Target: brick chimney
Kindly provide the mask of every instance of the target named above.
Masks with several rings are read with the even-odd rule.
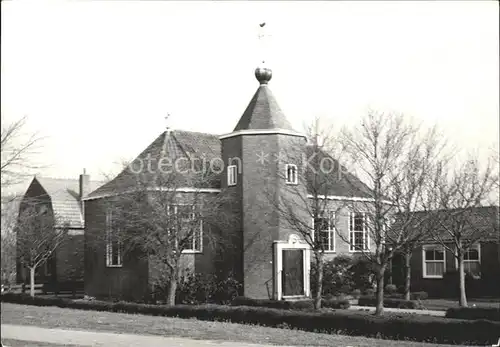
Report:
[[[82,173],[79,177],[79,193],[80,199],[89,194],[90,192],[90,175],[87,175],[85,169],[83,169],[83,175]]]

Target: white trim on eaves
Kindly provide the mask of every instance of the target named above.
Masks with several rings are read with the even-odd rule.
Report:
[[[306,135],[294,131],[282,129],[264,129],[260,130],[244,129],[246,130],[242,130],[234,131],[230,133],[219,136],[219,139],[224,139],[241,135],[268,135],[272,134],[287,135],[301,137],[306,138]]]
[[[325,195],[318,195],[316,196],[318,199],[337,200],[342,201],[363,202],[375,202],[375,199],[371,198],[351,197],[343,196],[327,195],[325,198]],[[383,200],[380,202],[387,204],[393,204],[391,201],[387,200]],[[307,197],[310,198],[315,198],[315,196],[311,194],[308,194]]]
[[[173,189],[164,187],[156,187],[152,188],[149,188],[145,191],[167,191],[183,193],[220,193],[222,189],[214,188],[192,188],[186,187]],[[134,190],[127,190],[117,193],[113,193],[103,194],[95,196],[82,198],[82,200],[86,201],[91,200],[114,196],[134,192]]]

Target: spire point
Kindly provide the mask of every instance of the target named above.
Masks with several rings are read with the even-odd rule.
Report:
[[[258,66],[255,71],[255,76],[261,85],[267,85],[270,80],[271,80],[272,76],[272,70],[266,66],[265,58],[266,52],[265,48],[267,39],[270,36],[266,32],[265,27],[267,23],[264,21],[259,24],[259,34],[258,36],[261,48],[261,58],[262,58],[261,62]]]

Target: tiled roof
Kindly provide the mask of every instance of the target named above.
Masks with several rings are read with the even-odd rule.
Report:
[[[202,159],[209,163],[217,163],[221,157],[221,143],[217,136],[212,134],[175,130],[168,132],[164,132],[132,162],[132,169],[128,166],[112,180],[91,193],[87,198],[96,198],[119,193],[133,189],[136,185],[138,179],[145,180],[151,179],[150,184],[153,185],[155,179],[154,174],[158,169],[158,163],[161,158],[169,157],[172,162],[180,158],[186,158],[181,162],[185,165],[189,165],[188,160],[196,166],[201,165]],[[345,167],[339,165],[336,160],[331,159],[334,163],[335,170],[328,175],[326,188],[322,187],[323,194],[347,197],[358,197],[371,198],[370,189],[360,180],[355,176],[347,171]],[[204,188],[220,188],[220,175],[211,175],[209,180],[202,181]],[[312,170],[308,170],[307,177],[309,192],[313,186],[312,181],[315,176]],[[147,158],[151,158],[150,163],[151,170],[153,174],[149,175],[145,165]],[[184,182],[176,181],[175,186],[192,187],[188,181]],[[141,161],[144,166],[141,172],[145,173],[140,178],[134,173],[139,171]],[[308,157],[312,157],[313,151],[312,147],[307,147]],[[323,153],[316,157],[321,158],[328,155]]]
[[[293,131],[293,128],[286,118],[279,106],[271,91],[267,85],[260,85],[233,131],[246,130],[257,130],[280,129]]]
[[[32,180],[38,182],[50,198],[52,204],[52,208],[55,214],[58,218],[59,223],[69,223],[70,228],[83,228],[84,226],[82,211],[79,199],[79,179],[66,179],[42,177],[37,176]],[[90,181],[90,190],[94,190],[103,183],[102,182],[96,181]]]
[[[311,165],[307,167],[306,172],[307,178],[308,192],[312,194],[315,190],[318,195],[325,195],[347,197],[372,198],[371,190],[361,180],[351,173],[343,166],[339,162],[323,151],[313,146],[308,146],[306,150],[307,159]],[[325,174],[320,169],[320,165],[323,161]]]
[[[432,232],[436,235],[435,237],[429,236],[428,240],[434,239],[438,236],[443,240],[451,240],[451,236],[445,230],[441,223],[447,226],[448,228],[458,221],[465,223],[466,227],[464,228],[463,239],[467,239],[470,235],[481,235],[483,240],[488,241],[496,241],[500,240],[500,229],[499,224],[500,214],[500,210],[498,206],[484,206],[480,207],[475,207],[464,209],[435,210],[433,211],[418,211],[413,213],[410,221],[416,225],[432,227]],[[419,221],[425,221],[420,224]]]
[[[208,172],[210,167],[207,163],[214,163],[213,159],[220,158],[221,146],[218,136],[206,133],[192,132],[177,130],[174,130],[163,133],[150,145],[128,166],[112,180],[87,196],[90,198],[120,193],[131,189],[137,184],[137,180],[148,181],[153,185],[155,180],[162,177],[167,180],[169,167],[164,165],[171,164],[178,164],[177,171],[191,168],[191,164],[196,170],[200,170],[199,166],[204,162]],[[220,179],[219,175],[211,175],[206,180],[195,180],[201,184],[200,188],[220,188]],[[176,180],[176,186],[180,186],[191,187],[193,178],[188,175],[177,175]],[[166,157],[170,159],[170,162],[165,161]],[[162,172],[166,175],[156,175]],[[161,187],[161,183],[156,185]],[[149,162],[149,169],[147,166]]]

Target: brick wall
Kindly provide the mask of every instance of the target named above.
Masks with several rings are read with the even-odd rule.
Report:
[[[497,245],[493,242],[481,243],[481,279],[476,282],[475,294],[484,295],[498,295],[498,281],[500,273],[500,264],[498,261],[498,253]],[[413,252],[411,260],[411,291],[426,291],[430,296],[439,297],[445,297],[449,296],[449,288],[446,287],[444,279],[434,278],[423,278],[423,261],[422,247],[418,246]],[[451,252],[446,249],[446,272],[457,270],[455,258]]]
[[[128,300],[142,300],[149,294],[148,289],[148,267],[147,260],[137,254],[131,253],[124,255],[122,267],[106,267],[105,238],[106,205],[106,201],[103,199],[85,201],[85,217],[86,221],[85,230],[85,294],[95,297],[105,297],[122,298]]]
[[[22,212],[27,206],[32,204],[32,200],[31,202],[30,199],[36,199],[37,203],[45,205],[50,212],[53,213],[52,211],[51,202],[50,198],[40,184],[35,180],[33,180],[22,199],[19,209],[19,216]],[[16,263],[16,283],[29,283],[30,279],[29,270],[21,265],[19,258],[17,258]],[[40,276],[40,268],[36,273],[35,282],[42,282],[55,281],[55,273],[49,278],[44,276]],[[22,253],[18,248],[17,253],[18,254]],[[16,241],[16,248],[20,246]]]
[[[56,250],[56,268],[57,280],[58,282],[79,281],[83,281],[84,277],[84,239],[83,230],[71,230],[70,234],[63,244]],[[75,234],[71,235],[71,232],[75,232],[79,234]]]

